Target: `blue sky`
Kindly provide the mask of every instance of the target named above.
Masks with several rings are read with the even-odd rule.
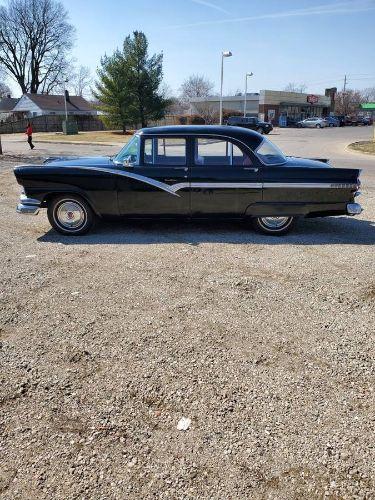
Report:
[[[222,50],[231,50],[234,56],[225,60],[224,92],[243,90],[245,73],[251,71],[255,74],[249,81],[249,91],[258,91],[262,89],[283,89],[289,82],[306,83],[309,92],[322,92],[325,87],[333,86],[342,87],[344,74],[348,74],[349,88],[363,88],[375,85],[375,0],[229,0],[71,0],[63,0],[64,4],[77,31],[76,45],[74,55],[80,64],[89,66],[94,73],[102,55],[112,53],[115,48],[120,46],[125,36],[135,30],[142,30],[149,37],[150,53],[164,51],[164,80],[176,92],[183,80],[193,73],[203,74],[213,81],[218,91],[220,74],[220,55]]]

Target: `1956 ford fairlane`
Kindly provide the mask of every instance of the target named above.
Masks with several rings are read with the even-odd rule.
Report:
[[[250,219],[257,230],[267,234],[280,235],[290,230],[296,218],[360,214],[362,209],[355,201],[360,183],[358,169],[334,168],[325,159],[306,159],[286,156],[265,137],[254,131],[242,128],[221,126],[170,126],[140,129],[115,157],[72,157],[47,159],[42,165],[17,166],[14,171],[17,181],[24,188],[17,211],[26,214],[37,214],[41,208],[47,208],[49,221],[55,230],[66,235],[82,235],[90,229],[97,217],[104,218],[118,216],[133,218],[166,217],[201,218],[206,217]]]

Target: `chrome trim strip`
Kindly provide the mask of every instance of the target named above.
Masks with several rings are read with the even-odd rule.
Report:
[[[262,183],[247,183],[243,182],[235,183],[230,183],[220,182],[216,183],[198,182],[187,182],[183,183],[173,184],[172,187],[175,191],[186,188],[221,189],[262,189]]]
[[[140,181],[161,189],[175,196],[179,196],[172,187],[167,184],[161,182],[154,179],[137,174],[131,172],[127,172],[115,169],[108,168],[92,167],[88,167],[68,165],[64,165],[61,167],[74,168],[88,171],[92,170],[121,176],[129,178]]]
[[[353,189],[357,188],[357,184],[341,183],[286,183],[270,182],[266,182],[262,184],[264,188],[312,188],[326,188],[330,189],[335,188]]]

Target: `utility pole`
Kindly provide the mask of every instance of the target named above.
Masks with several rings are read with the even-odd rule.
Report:
[[[343,95],[344,113],[346,117],[347,112],[347,108],[346,91],[347,80],[347,76],[345,73],[344,78]]]

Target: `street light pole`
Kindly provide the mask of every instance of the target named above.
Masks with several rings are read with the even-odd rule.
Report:
[[[247,99],[247,81],[248,77],[253,76],[253,75],[252,71],[251,73],[246,73],[245,78],[245,86],[244,103],[244,117],[246,117]]]
[[[224,57],[231,57],[233,52],[229,51],[224,51],[222,52],[221,63],[221,75],[220,94],[220,103],[219,120],[220,125],[222,125],[223,111],[223,67]]]

